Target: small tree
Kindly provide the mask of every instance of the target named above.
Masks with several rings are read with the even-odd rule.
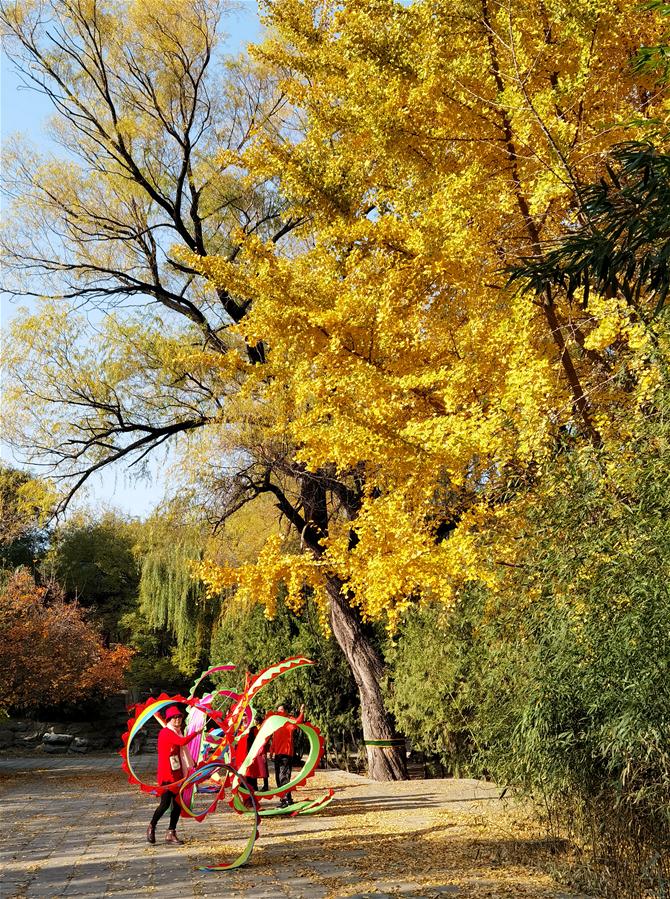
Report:
[[[54,583],[39,587],[27,569],[18,569],[0,594],[0,697],[4,708],[25,710],[80,701],[92,697],[102,697],[122,689],[124,672],[130,661],[131,651],[121,646],[105,649],[96,630],[86,621],[80,605],[66,602],[61,588]]]
[[[49,487],[45,481],[32,478],[26,473],[8,466],[0,466],[0,567],[11,569],[19,565],[35,566],[37,559],[44,551],[46,541],[45,510],[49,502]]]
[[[108,513],[99,519],[80,516],[55,530],[43,569],[62,586],[68,600],[75,600],[91,614],[106,641],[118,642],[126,638],[120,620],[124,614],[131,612],[136,606],[139,580],[139,567],[133,551],[138,525]]]

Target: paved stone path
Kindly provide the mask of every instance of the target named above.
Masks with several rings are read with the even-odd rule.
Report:
[[[299,795],[319,796],[321,787],[334,786],[337,798],[327,809],[314,816],[261,821],[261,835],[249,865],[235,872],[207,873],[198,866],[230,857],[246,839],[248,823],[224,806],[200,824],[184,820],[179,830],[187,842],[182,848],[162,843],[163,818],[155,847],[144,842],[144,831],[156,800],[127,785],[117,757],[32,756],[32,758],[0,758],[0,898],[9,899],[40,897],[134,897],[152,894],[167,899],[221,897],[321,899],[401,896],[407,898],[530,896],[539,899],[566,899],[574,895],[514,856],[520,838],[476,833],[488,811],[502,807],[495,786],[472,780],[431,780],[382,785],[344,772],[320,772]],[[151,770],[156,761],[147,755],[137,764]]]

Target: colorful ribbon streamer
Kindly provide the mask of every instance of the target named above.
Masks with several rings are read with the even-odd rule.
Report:
[[[235,665],[219,665],[206,670],[197,678],[187,698],[162,694],[157,698],[135,706],[134,713],[123,736],[123,747],[119,753],[129,781],[145,792],[156,793],[168,788],[173,792],[184,816],[200,821],[213,812],[229,791],[228,805],[240,814],[253,817],[253,825],[244,850],[232,861],[204,867],[207,871],[231,870],[245,864],[250,857],[259,834],[259,821],[261,817],[314,814],[332,802],[334,791],[330,790],[322,798],[302,800],[287,807],[262,808],[260,803],[278,798],[303,785],[315,772],[324,752],[324,742],[318,728],[306,721],[296,725],[308,738],[309,750],[303,765],[290,782],[277,789],[264,791],[254,790],[248,781],[248,771],[274,733],[287,723],[286,717],[271,713],[262,723],[251,746],[247,747],[245,757],[233,764],[241,739],[245,737],[253,723],[254,713],[251,700],[274,679],[299,668],[314,664],[312,660],[299,656],[284,660],[264,670],[251,679],[248,675],[243,693],[220,688],[198,699],[196,692],[203,680],[216,673],[235,671]],[[192,740],[190,747],[196,766],[179,780],[166,786],[144,782],[133,768],[130,752],[133,741],[153,717],[162,722],[161,711],[173,703],[187,706],[186,732],[191,733],[212,722],[213,726]],[[213,795],[209,805],[203,812],[196,809],[196,797],[200,792]],[[231,705],[225,715],[213,708],[213,702],[227,699]]]

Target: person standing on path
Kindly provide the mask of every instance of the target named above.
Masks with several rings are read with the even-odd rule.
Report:
[[[250,765],[247,771],[247,778],[254,791],[258,791],[258,782],[260,778],[263,782],[262,791],[267,792],[269,788],[268,777],[267,752],[267,747],[265,744],[261,751]],[[247,741],[247,751],[251,748],[258,732],[258,727],[254,723],[249,731]]]
[[[155,829],[162,816],[170,808],[169,828],[166,835],[166,843],[180,844],[184,842],[177,836],[176,829],[181,810],[176,798],[180,782],[195,765],[187,747],[188,743],[203,732],[204,728],[184,736],[182,733],[183,713],[177,706],[170,706],[166,714],[166,724],[159,733],[157,746],[158,756],[157,782],[159,786],[160,801],[147,828],[146,841],[155,845]]]
[[[264,744],[259,754],[249,765],[244,775],[247,783],[255,794],[258,790],[258,783],[260,777],[263,781],[263,791],[267,792],[269,788],[268,777],[267,752],[266,744]],[[233,751],[233,765],[239,770],[253,745],[258,732],[258,726],[254,723],[249,729],[238,741]],[[242,800],[246,808],[252,808],[252,803],[250,797],[243,795]]]
[[[304,719],[304,705],[301,705],[299,715],[295,718],[290,718],[286,713],[283,705],[278,705],[276,714],[285,716],[288,721],[273,734],[270,749],[270,756],[274,757],[276,785],[279,788],[290,782],[291,778],[292,762],[294,753],[293,738],[298,726]],[[290,792],[283,796],[280,802],[280,807],[284,808],[294,803]]]

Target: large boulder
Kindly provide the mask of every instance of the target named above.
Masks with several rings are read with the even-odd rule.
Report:
[[[15,735],[13,731],[7,727],[0,727],[0,750],[5,749],[12,747],[15,743]]]
[[[63,753],[67,751],[74,739],[74,735],[65,733],[55,733],[52,731],[44,734],[42,740],[43,747],[46,752],[53,753]]]
[[[17,745],[23,745],[26,749],[34,748],[35,744],[41,744],[42,738],[44,734],[45,730],[44,726],[36,724],[32,729],[23,734],[17,735],[16,741]]]

